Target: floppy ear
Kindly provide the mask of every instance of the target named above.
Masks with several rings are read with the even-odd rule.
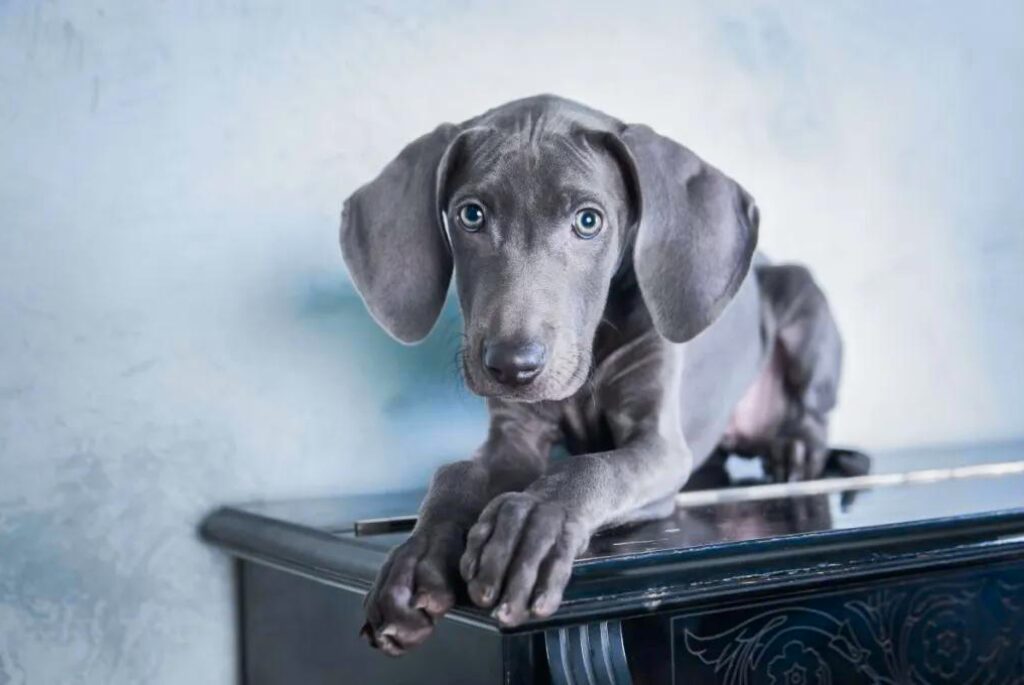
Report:
[[[344,260],[356,288],[374,319],[391,335],[403,343],[417,343],[430,332],[443,307],[452,271],[452,257],[443,231],[438,203],[438,185],[445,154],[460,129],[452,124],[443,124],[432,132],[412,142],[372,181],[358,189],[345,201],[341,219],[340,240]]]
[[[627,125],[619,135],[631,158],[640,213],[640,222],[634,244],[633,262],[640,289],[659,333],[672,342],[685,342],[696,336],[720,315],[739,287],[748,271],[757,240],[759,216],[756,206],[750,195],[735,182],[679,144],[658,134],[645,125]]]

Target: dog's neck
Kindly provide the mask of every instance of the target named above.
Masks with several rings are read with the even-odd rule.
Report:
[[[612,278],[601,322],[597,329],[593,345],[594,363],[598,363],[616,348],[640,335],[644,335],[653,329],[653,323],[650,313],[642,296],[633,266],[631,243],[624,251],[617,270]]]

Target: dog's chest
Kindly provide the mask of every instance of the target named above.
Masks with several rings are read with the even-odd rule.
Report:
[[[615,439],[607,418],[607,412],[616,410],[623,394],[614,384],[636,385],[646,382],[643,371],[635,370],[645,366],[641,362],[651,356],[660,354],[662,346],[636,287],[618,293],[609,302],[602,323],[596,332],[592,347],[592,369],[589,382],[575,396],[562,403],[561,429],[564,445],[572,455],[616,449]]]
[[[574,398],[565,402],[561,422],[561,429],[564,446],[570,454],[579,454],[603,451],[615,448],[614,440],[606,418],[592,395],[587,392],[584,397]]]
[[[562,407],[561,428],[565,446],[570,453],[575,454],[598,452],[617,448],[614,435],[609,424],[607,411],[620,409],[622,392],[613,385],[608,385],[608,379],[615,379],[615,383],[634,385],[641,384],[645,381],[641,373],[629,371],[639,360],[657,351],[648,349],[651,344],[644,345],[644,336],[642,331],[627,339],[617,330],[609,332],[606,328],[598,331],[594,345],[594,369],[591,374],[591,381],[575,396],[564,402]]]

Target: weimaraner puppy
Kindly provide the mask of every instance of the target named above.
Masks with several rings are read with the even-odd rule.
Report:
[[[457,125],[446,123],[411,143],[372,181],[355,191],[343,207],[340,238],[345,264],[372,317],[397,340],[413,344],[428,335],[442,307],[453,271],[464,322],[462,369],[468,388],[488,399],[489,434],[472,458],[441,467],[433,477],[411,537],[392,552],[365,601],[369,643],[394,656],[422,642],[454,602],[463,581],[470,599],[509,626],[556,611],[576,557],[599,528],[664,516],[693,470],[718,449],[764,458],[777,479],[814,477],[825,463],[827,418],[836,401],[842,343],[825,298],[805,267],[771,264],[756,252],[759,216],[754,200],[740,185],[687,149],[644,125],[628,124],[568,100],[546,95],[511,102]],[[570,457],[549,459],[554,446],[562,445]]]

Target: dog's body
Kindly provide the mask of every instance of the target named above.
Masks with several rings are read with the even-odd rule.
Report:
[[[758,212],[745,190],[687,150],[643,126],[632,126],[558,97],[542,96],[508,104],[458,126],[445,125],[411,144],[376,180],[356,192],[346,203],[341,236],[347,266],[372,315],[395,337],[412,343],[429,333],[444,300],[453,265],[467,329],[463,363],[467,385],[487,398],[492,421],[487,439],[473,459],[445,466],[435,475],[412,537],[392,554],[367,598],[367,633],[372,644],[396,655],[426,638],[435,620],[453,604],[460,573],[472,600],[509,625],[556,610],[574,559],[600,527],[666,515],[692,470],[718,448],[763,458],[776,478],[814,477],[824,465],[828,413],[835,404],[841,357],[841,341],[823,295],[803,267],[770,264],[755,252]],[[555,445],[565,446],[571,458],[548,460]]]

